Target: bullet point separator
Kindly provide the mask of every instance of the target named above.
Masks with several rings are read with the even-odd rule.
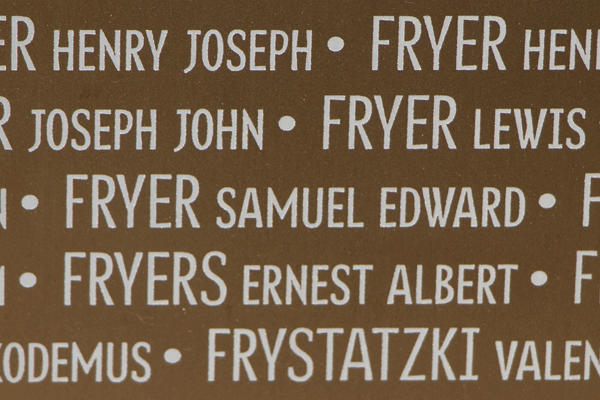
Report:
[[[164,354],[164,358],[167,363],[173,364],[177,363],[181,360],[182,356],[180,351],[178,349],[172,348],[167,350],[166,350]]]
[[[549,193],[547,193],[542,195],[539,199],[539,206],[545,209],[549,209],[553,207],[556,203],[556,199],[555,196]]]
[[[36,196],[32,195],[27,195],[22,198],[21,204],[22,206],[25,210],[32,210],[36,209],[39,204],[38,198]]]
[[[19,281],[22,286],[26,288],[31,288],[36,285],[37,281],[37,278],[35,274],[28,272],[21,274]]]
[[[290,131],[295,128],[296,123],[294,118],[290,116],[285,116],[281,117],[278,124],[280,129],[283,131]]]
[[[344,41],[341,37],[334,36],[329,39],[327,45],[329,50],[333,52],[337,52],[341,51],[344,47]]]

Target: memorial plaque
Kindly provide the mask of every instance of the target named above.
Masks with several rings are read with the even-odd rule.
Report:
[[[600,123],[600,12],[595,1],[516,2],[420,1],[134,1],[7,1],[0,8],[0,393],[2,399],[517,399],[595,399],[600,388],[600,326],[594,316],[600,302]]]

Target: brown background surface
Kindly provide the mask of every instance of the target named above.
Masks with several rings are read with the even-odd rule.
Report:
[[[579,64],[576,71],[522,71],[524,29],[576,29],[581,38],[585,29],[599,30],[597,2],[337,1],[70,2],[11,1],[2,3],[1,15],[28,15],[36,25],[35,40],[29,47],[38,71],[0,72],[1,95],[11,100],[12,116],[5,129],[15,150],[1,153],[0,186],[8,189],[8,229],[0,232],[0,262],[7,270],[7,305],[0,310],[0,342],[30,343],[76,342],[88,355],[98,342],[150,342],[152,377],[146,384],[97,382],[82,374],[78,383],[0,384],[1,399],[137,399],[258,398],[539,399],[596,399],[600,380],[593,370],[589,382],[534,382],[529,372],[523,382],[502,382],[493,341],[536,340],[543,374],[544,342],[554,340],[557,371],[562,371],[564,340],[586,340],[599,349],[596,283],[585,283],[583,305],[572,305],[576,250],[598,250],[598,220],[586,229],[581,226],[584,173],[599,172],[599,72],[586,70]],[[74,290],[74,306],[63,307],[63,260],[65,251],[123,252],[129,261],[135,251],[188,251],[200,258],[213,249],[228,255],[223,275],[229,290],[226,304],[213,308],[202,305],[154,307],[145,305],[145,272],[141,267],[130,308],[117,303],[123,290],[113,282],[115,306],[88,306],[85,282]],[[82,206],[74,229],[65,229],[65,183],[67,174],[123,174],[133,180],[137,174],[194,174],[200,182],[200,198],[194,205],[201,229],[148,229],[148,177],[136,213],[136,228],[126,229],[124,207],[110,207],[118,227],[90,229],[88,208]],[[527,196],[527,213],[521,226],[511,228],[428,228],[423,214],[417,227],[402,229],[379,229],[379,190],[383,187],[472,187],[479,205],[482,187],[520,187]],[[379,382],[380,337],[367,333],[375,380],[365,383],[361,370],[351,370],[349,382],[338,381],[350,327],[440,327],[444,334],[449,327],[480,327],[475,352],[476,382],[430,381],[430,335],[414,370],[428,375],[426,382],[399,382],[399,378],[416,336],[400,334],[391,337],[389,381]],[[239,211],[245,187],[256,187],[262,200],[271,186],[283,200],[293,188],[354,187],[357,193],[357,218],[366,223],[363,229],[289,228],[289,223],[276,220],[274,228],[219,229],[214,218],[225,215],[215,202],[218,189],[228,186],[237,189],[236,207]],[[278,328],[344,327],[346,331],[335,350],[334,382],[325,382],[325,335],[318,335],[304,347],[313,357],[316,371],[307,383],[292,383],[287,377],[287,366],[304,367],[284,343],[274,382],[266,382],[267,367],[260,346],[252,360],[259,382],[231,381],[231,357],[219,361],[216,382],[207,382],[207,330],[211,328],[267,328],[272,341]],[[134,152],[130,133],[124,151],[52,151],[46,146],[31,154],[26,151],[33,143],[34,119],[30,109],[158,109],[158,150]],[[374,264],[367,282],[367,305],[357,306],[356,279],[349,279],[353,296],[348,306],[242,306],[242,273],[244,264],[301,265]],[[290,71],[288,57],[282,57],[277,71],[209,72],[200,67],[186,75],[189,48],[188,29],[217,29],[224,35],[233,29],[313,30],[313,71]],[[421,306],[385,305],[395,264],[407,264],[414,283],[414,265],[424,264],[426,294],[432,295],[436,264],[520,264],[512,283],[511,304]],[[150,70],[150,52],[144,52],[146,72],[82,72],[52,71],[52,42],[54,29],[102,29],[108,33],[116,29],[169,30],[158,73]],[[485,134],[491,139],[494,108],[570,108],[585,108],[586,146],[581,150],[548,150],[552,127],[548,122],[538,150],[520,150],[513,127],[509,139],[511,151],[473,151],[472,146],[474,108],[483,108]],[[323,97],[327,95],[362,95],[371,97],[379,93],[389,105],[396,94],[405,95],[392,136],[392,148],[384,152],[380,135],[371,135],[374,150],[346,150],[346,126],[333,127],[331,151],[321,150]],[[265,109],[265,145],[261,152],[252,143],[249,151],[198,151],[189,146],[173,154],[179,139],[178,108],[202,109]],[[371,36],[373,15],[431,15],[437,30],[446,15],[454,16],[437,72],[431,72],[431,54],[425,29],[417,53],[425,70],[396,72],[393,44],[383,52],[379,71],[371,71]],[[500,50],[508,70],[466,72],[453,70],[457,15],[499,15],[506,20],[508,34]],[[406,95],[452,95],[459,110],[451,128],[458,149],[415,151],[405,150]],[[458,334],[448,353],[456,375],[464,374],[464,335]],[[31,192],[41,200],[38,209],[30,213],[19,206],[22,196]],[[182,362],[172,365],[163,362],[163,351],[173,346],[182,351]],[[17,279],[25,270],[38,275],[36,287],[24,290]],[[539,288],[530,284],[530,274],[538,269],[548,272],[549,283]],[[276,124],[282,115],[294,116],[297,126],[292,132],[281,132]],[[556,207],[542,210],[536,200],[546,191],[558,197]],[[331,53],[325,45],[331,36],[342,36],[346,45],[340,53]],[[201,277],[192,284],[197,300],[208,285]],[[9,65],[8,46],[0,49],[0,62]],[[482,41],[482,23],[468,34]],[[381,132],[375,109],[369,128]],[[467,53],[479,65],[480,46]],[[158,288],[159,299],[170,295],[167,284]],[[390,22],[386,36],[393,38],[398,25]],[[493,293],[501,304],[502,287],[496,286]],[[218,339],[223,349],[230,351],[231,341]],[[347,105],[335,112],[344,117]],[[587,273],[598,262],[590,261]]]

